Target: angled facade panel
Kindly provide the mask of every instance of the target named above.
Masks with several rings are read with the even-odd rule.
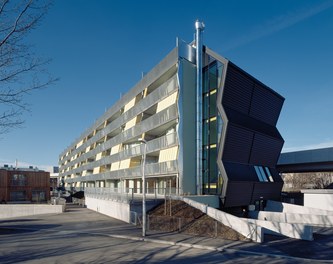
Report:
[[[244,206],[254,203],[256,199],[277,199],[281,193],[282,183],[281,177],[275,173],[276,164],[284,142],[281,136],[275,126],[281,110],[284,98],[248,74],[232,63],[228,62],[225,77],[225,85],[219,88],[222,90],[220,113],[223,118],[223,131],[219,148],[222,162],[218,162],[219,168],[223,182],[221,189],[221,199],[224,207]]]
[[[248,114],[251,104],[251,100],[254,82],[247,76],[237,71],[238,70],[229,63],[227,70],[227,74],[224,87],[223,88],[223,93],[222,104],[224,107],[228,107],[235,110],[245,114]]]
[[[248,163],[251,155],[252,143],[253,145],[254,132],[235,125],[229,122],[227,129],[225,140],[223,155],[222,159],[226,161],[241,163]]]
[[[258,164],[274,168],[276,165],[283,145],[283,141],[271,137],[263,134],[256,133],[254,137],[251,153],[251,156],[249,160],[249,163],[254,164]]]
[[[253,92],[251,103],[251,108],[249,114],[250,116],[270,125],[275,126],[277,122],[282,106],[284,99],[277,95],[273,91],[269,90],[262,85],[256,83],[254,87]]]

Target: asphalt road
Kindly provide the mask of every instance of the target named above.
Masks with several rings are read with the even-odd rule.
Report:
[[[263,244],[227,241],[218,239],[210,239],[199,237],[191,237],[181,234],[168,234],[148,233],[147,241],[142,241],[141,230],[135,227],[84,208],[70,207],[67,213],[54,215],[42,215],[31,217],[26,217],[0,221],[0,262],[5,264],[14,263],[192,263],[290,263],[307,263],[314,262],[329,263],[333,253],[329,253],[332,247],[331,230],[327,234],[329,238],[324,247],[327,251],[322,251],[321,258],[310,259],[305,256],[312,252],[304,252],[305,258],[296,257],[289,253],[287,249],[293,246],[298,241],[286,239],[272,239],[268,242]],[[221,251],[213,250],[214,247],[220,247]],[[314,251],[318,248],[318,243],[314,245]]]

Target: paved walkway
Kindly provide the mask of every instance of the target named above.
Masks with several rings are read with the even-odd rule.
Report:
[[[66,213],[53,215],[41,215],[4,220],[0,221],[0,263],[18,263],[14,251],[10,254],[15,247],[17,252],[21,252],[22,247],[28,247],[38,241],[37,246],[43,236],[44,245],[48,251],[54,242],[54,248],[59,248],[59,243],[63,243],[62,250],[68,254],[71,264],[73,260],[73,252],[69,251],[70,247],[84,241],[91,244],[90,248],[96,248],[97,252],[101,251],[100,242],[105,241],[113,241],[113,250],[118,241],[132,241],[142,246],[142,242],[146,242],[145,254],[149,254],[149,249],[158,248],[179,251],[183,264],[184,259],[191,260],[184,257],[188,254],[202,257],[204,252],[212,260],[206,263],[215,263],[215,257],[221,261],[223,255],[224,261],[232,259],[232,263],[244,263],[237,257],[242,256],[243,260],[245,255],[247,262],[256,259],[256,263],[279,260],[275,263],[300,263],[317,261],[323,263],[330,263],[333,258],[332,248],[333,244],[333,230],[328,228],[317,228],[314,241],[303,241],[266,235],[264,243],[260,244],[250,242],[232,241],[215,238],[197,237],[176,232],[166,233],[148,231],[146,237],[142,238],[142,230],[137,227],[103,215],[85,208],[69,205]],[[159,250],[155,258],[162,257],[157,261],[163,261],[165,257]],[[105,263],[103,262],[87,261],[83,259],[76,263]],[[131,248],[125,248],[125,252],[131,253]],[[127,262],[139,262],[130,258]],[[121,255],[123,260],[130,256]],[[36,257],[32,263],[38,263]],[[118,249],[118,254],[125,254]],[[5,244],[8,240],[13,244]],[[106,254],[106,247],[102,252]],[[28,257],[22,261],[29,261]],[[48,261],[54,262],[50,258]]]

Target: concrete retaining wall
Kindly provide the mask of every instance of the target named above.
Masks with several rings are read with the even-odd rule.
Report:
[[[327,215],[304,214],[292,213],[269,212],[265,211],[259,211],[261,212],[254,211],[256,212],[250,212],[249,215],[252,219],[253,218],[260,220],[263,220],[275,222],[294,224],[301,224],[313,226],[332,227],[333,227],[333,216]]]
[[[246,219],[247,221],[262,227],[264,228],[264,234],[280,235],[292,238],[312,241],[313,239],[313,227],[308,225],[300,224],[282,223],[262,220],[250,219]]]
[[[65,207],[64,205],[59,205],[37,204],[1,204],[0,207],[0,219],[12,218],[17,217],[36,215],[43,214],[54,214],[61,213],[64,211]]]
[[[211,207],[200,203],[195,201],[188,198],[183,198],[183,201],[195,208],[196,208],[216,220],[238,232],[248,238],[255,242],[263,242],[263,230],[261,227],[247,221],[243,219],[224,212]]]
[[[258,220],[254,219],[240,218],[216,209],[188,198],[183,198],[183,201],[195,208],[196,208],[214,219],[231,228],[248,238],[256,242],[263,242],[264,238],[264,234],[277,234],[293,238],[307,240],[313,240],[313,230],[312,226],[297,223],[293,223],[282,221],[273,222],[273,220],[268,222],[264,215],[263,218]]]
[[[104,200],[87,197],[85,199],[85,203],[88,209],[90,209],[112,217],[123,221],[129,223],[130,221],[130,205],[126,203],[124,203],[108,200]]]
[[[333,211],[326,210],[304,206],[295,205],[291,204],[273,201],[268,200],[265,209],[265,211],[277,212],[286,213],[308,214],[309,214],[333,216]]]
[[[304,206],[326,210],[330,211],[333,210],[333,190],[331,189],[318,189],[314,190],[302,190],[302,193],[304,193]]]

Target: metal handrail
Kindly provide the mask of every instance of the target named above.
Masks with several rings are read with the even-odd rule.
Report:
[[[124,188],[96,187],[85,187],[85,197],[95,198],[96,199],[109,200],[121,202],[126,203],[131,203],[132,201],[141,199],[142,195],[142,188],[128,188],[122,189]],[[168,193],[168,195],[172,194],[176,194],[176,188],[173,187],[169,188],[146,188],[146,197],[154,199],[160,198],[164,198]]]

